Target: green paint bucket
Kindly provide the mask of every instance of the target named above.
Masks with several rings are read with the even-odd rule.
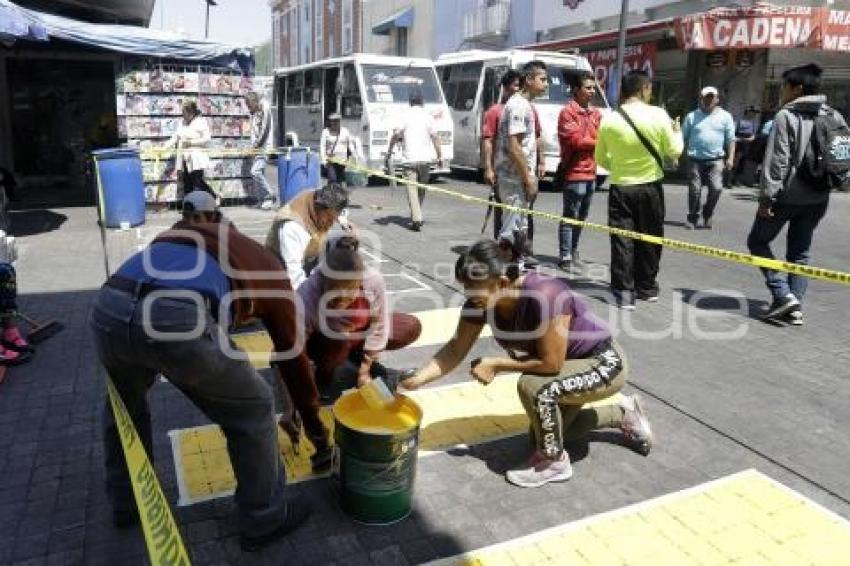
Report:
[[[349,391],[334,404],[333,411],[335,422],[334,436],[336,449],[334,471],[337,482],[341,508],[356,521],[367,524],[380,525],[390,524],[406,518],[411,513],[419,437],[419,428],[422,418],[421,408],[411,399],[403,395],[397,395],[394,402],[379,410],[370,409],[357,391]]]

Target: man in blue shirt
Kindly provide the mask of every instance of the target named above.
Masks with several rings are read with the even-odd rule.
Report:
[[[688,167],[689,183],[687,229],[695,230],[700,214],[702,186],[707,186],[708,193],[705,203],[702,207],[703,227],[710,230],[712,226],[712,217],[723,187],[723,169],[731,170],[734,164],[735,140],[735,127],[733,118],[727,111],[719,107],[719,93],[715,87],[709,86],[702,89],[699,108],[688,114],[682,126],[684,140],[689,161]]]
[[[296,403],[308,436],[321,453],[330,451],[326,430],[318,417],[318,398],[302,343],[303,326],[284,267],[280,259],[222,219],[213,196],[199,190],[185,196],[182,221],[157,237],[149,247],[129,258],[103,286],[93,302],[90,321],[98,355],[126,406],[148,456],[153,458],[152,422],[146,394],[160,372],[208,417],[222,428],[237,484],[234,494],[242,549],[253,552],[292,531],[306,520],[310,509],[305,502],[285,496],[285,470],[280,458],[272,388],[235,348],[227,336],[227,327],[258,318],[267,329],[275,347],[273,363],[289,392],[304,393],[305,403]],[[139,517],[116,423],[108,404],[104,407],[103,434],[107,492],[112,506],[114,524],[120,528],[138,525]]]

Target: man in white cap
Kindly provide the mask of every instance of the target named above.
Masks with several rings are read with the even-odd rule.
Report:
[[[183,201],[182,210],[183,220],[188,223],[197,223],[201,222],[212,223],[220,222],[223,218],[215,198],[211,194],[204,191],[194,191],[185,196]]]
[[[126,407],[143,446],[152,459],[153,432],[147,394],[161,372],[214,423],[220,426],[227,440],[227,450],[237,482],[234,496],[242,549],[254,552],[296,529],[309,516],[309,504],[287,494],[285,466],[280,457],[273,388],[232,345],[226,329],[258,320],[265,326],[274,345],[271,365],[289,393],[304,425],[305,434],[322,455],[329,451],[329,434],[319,416],[319,397],[300,335],[303,325],[292,288],[281,260],[228,222],[222,222],[213,196],[198,190],[185,196],[182,220],[156,237],[148,247],[128,258],[100,289],[91,307],[90,324],[99,358]],[[117,424],[107,402],[104,408],[103,435],[107,493],[112,505],[114,525],[128,528],[139,523],[139,512],[133,497],[132,484],[122,451]],[[314,468],[326,464],[326,460],[314,460]]]
[[[689,184],[688,201],[688,214],[685,227],[690,230],[696,229],[700,214],[702,186],[708,187],[708,194],[702,209],[703,227],[711,230],[713,214],[723,187],[723,171],[733,169],[735,146],[735,130],[734,121],[730,113],[719,107],[719,93],[716,87],[706,86],[701,90],[699,108],[688,114],[682,126],[684,141],[689,162],[688,167]]]
[[[345,175],[346,165],[326,161],[329,157],[347,161],[354,156],[361,157],[356,138],[352,136],[347,128],[341,126],[341,117],[339,113],[333,113],[328,116],[328,126],[321,132],[319,148],[321,164],[326,167],[326,177],[329,182],[346,183]]]

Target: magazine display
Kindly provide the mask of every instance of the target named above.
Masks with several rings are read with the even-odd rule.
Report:
[[[253,89],[252,78],[222,70],[221,71],[192,67],[184,69],[156,69],[128,70],[118,77],[116,102],[119,138],[143,151],[162,148],[179,127],[182,121],[181,112],[184,101],[195,100],[209,124],[212,138],[210,149],[221,149],[220,153],[212,152],[210,167],[204,172],[207,183],[223,198],[243,198],[251,194],[250,158],[232,157],[228,155],[231,151],[249,148],[251,122],[243,94]],[[174,158],[163,153],[162,157],[146,156],[142,163],[147,202],[166,202],[180,200],[182,192]]]

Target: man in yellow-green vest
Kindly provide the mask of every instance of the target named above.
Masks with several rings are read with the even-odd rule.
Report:
[[[649,104],[652,93],[651,79],[644,71],[634,71],[623,78],[620,107],[602,120],[595,152],[596,163],[610,172],[611,186],[608,205],[610,226],[662,237],[665,211],[662,182],[664,174],[664,161],[676,161],[684,149],[679,120],[672,120],[664,109]],[[658,300],[659,287],[657,280],[662,247],[611,234],[611,285],[617,305],[623,309],[634,310],[636,298],[653,302]]]

